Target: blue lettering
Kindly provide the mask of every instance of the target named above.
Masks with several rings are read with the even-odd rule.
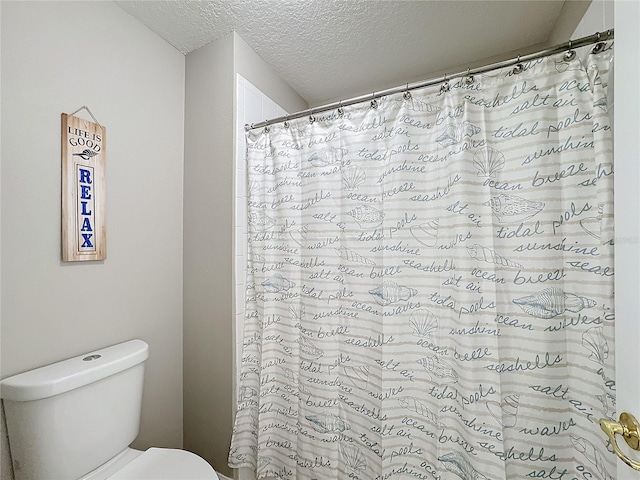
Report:
[[[81,210],[81,215],[90,215],[92,214],[91,210],[87,211],[87,206],[88,202],[84,201],[82,201],[81,204],[82,205]]]
[[[91,238],[93,234],[87,234],[83,233],[82,236],[84,240],[84,242],[81,246],[81,248],[93,248],[93,244],[91,242]]]
[[[92,183],[91,176],[91,171],[86,169],[80,168],[79,170],[80,174],[80,178],[79,183],[83,183],[90,184]]]
[[[82,231],[87,231],[92,232],[93,230],[91,225],[90,218],[84,218],[83,223],[81,230]]]
[[[82,185],[80,186],[81,190],[81,199],[87,199],[87,200],[91,199],[91,187],[86,185]]]

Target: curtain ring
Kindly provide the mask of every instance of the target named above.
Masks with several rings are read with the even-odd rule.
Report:
[[[403,94],[403,98],[406,100],[410,100],[412,97],[412,95],[410,91],[409,92],[408,82],[406,88],[406,89],[404,93]]]
[[[264,133],[269,133],[270,131],[270,127],[269,125],[265,125],[264,129]],[[267,120],[266,118],[265,123],[268,123],[268,119]]]
[[[316,121],[315,117],[312,115],[310,115],[309,118],[309,123],[312,124]]]
[[[569,50],[564,54],[564,60],[568,62],[574,59],[576,55],[575,49],[574,51],[572,48],[572,42],[573,41],[569,40],[568,45],[569,46]]]
[[[474,79],[473,75],[470,74],[470,68],[468,67],[467,71],[467,75],[465,79],[465,82],[468,87],[474,83]]]
[[[344,114],[344,111],[342,107],[342,101],[340,101],[339,104],[339,106],[337,110],[337,113],[340,118],[342,118]]]
[[[517,63],[513,70],[512,71],[513,74],[520,74],[523,70],[524,72],[524,65],[521,63],[520,62],[521,58],[519,54],[517,58]]]
[[[372,92],[372,99],[370,105],[372,109],[377,109],[378,107],[378,101],[374,98],[375,96],[375,92]]]
[[[602,42],[600,42],[602,36],[600,32],[596,32],[596,38],[598,42],[593,48],[591,52],[593,54],[597,54],[603,51],[606,45]]]
[[[447,75],[445,72],[444,76],[444,80],[441,86],[440,91],[441,94],[450,90],[450,85],[448,80],[447,79]]]

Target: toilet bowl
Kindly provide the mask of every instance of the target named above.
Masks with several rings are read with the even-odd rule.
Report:
[[[144,364],[148,356],[148,345],[141,339],[126,342],[3,379],[0,383],[0,396],[3,402],[15,480],[219,480],[219,476],[204,459],[193,453],[182,450],[165,448],[150,448],[144,452],[128,447],[138,435],[142,400]]]
[[[145,451],[128,448],[106,463],[79,480],[175,480],[179,479],[190,480],[202,479],[213,480],[219,480],[218,476],[212,467],[203,459],[197,455],[183,450],[152,447]]]

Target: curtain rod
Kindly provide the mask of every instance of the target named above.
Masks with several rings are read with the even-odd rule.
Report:
[[[614,30],[610,29],[604,33],[597,32],[593,35],[587,36],[527,55],[499,62],[449,75],[445,74],[444,76],[417,83],[385,90],[312,108],[258,123],[244,126],[246,131],[266,127],[270,125],[320,113],[357,104],[375,100],[384,96],[400,93],[423,88],[445,82],[453,79],[487,72],[493,70],[519,64],[577,48],[597,43],[598,52],[605,46],[598,43],[614,38]]]

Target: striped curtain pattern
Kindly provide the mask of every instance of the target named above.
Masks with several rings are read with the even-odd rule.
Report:
[[[609,44],[582,61],[576,56],[561,54],[434,87],[393,96],[248,133],[248,168],[249,255],[244,342],[235,425],[229,459],[230,467],[251,467],[259,478],[310,480],[389,479],[496,480],[534,478],[616,478],[615,458],[610,452],[597,420],[615,417],[613,277],[613,158],[606,89],[613,46]]]

